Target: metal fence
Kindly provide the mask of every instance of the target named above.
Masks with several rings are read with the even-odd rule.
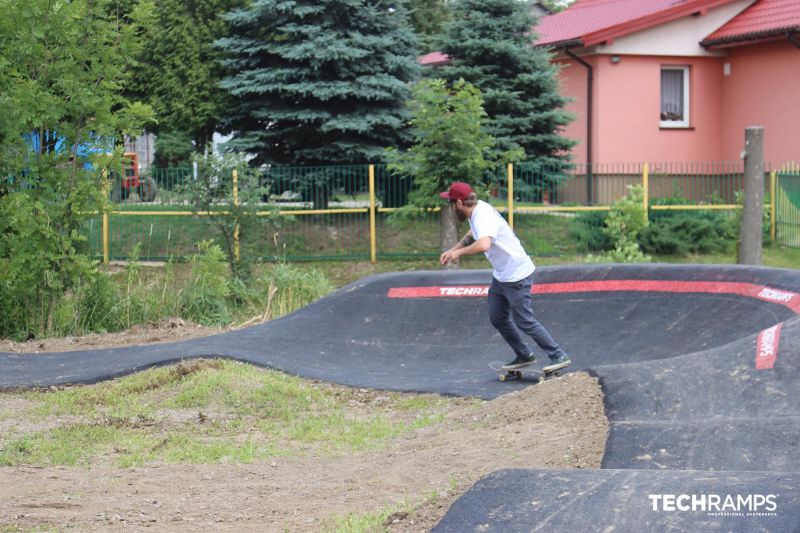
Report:
[[[792,162],[785,165],[778,171],[773,192],[775,199],[775,211],[773,226],[773,238],[777,244],[790,247],[800,247],[800,164]]]
[[[439,213],[433,210],[412,218],[397,218],[395,211],[406,204],[414,186],[413,179],[392,173],[383,165],[354,165],[331,167],[274,167],[259,173],[260,193],[246,200],[252,222],[241,227],[242,252],[250,259],[274,260],[371,259],[437,256],[439,251]],[[652,220],[678,212],[712,214],[718,217],[731,216],[739,207],[736,193],[744,188],[742,162],[726,163],[575,164],[556,168],[544,168],[528,162],[499,169],[486,178],[487,200],[507,217],[530,254],[539,255],[581,254],[595,250],[609,207],[627,192],[628,185],[639,184],[644,187],[646,212]],[[202,212],[186,187],[198,178],[191,168],[147,170],[159,188],[153,200],[145,203],[136,193],[114,204],[111,212],[87,218],[86,227],[92,252],[103,259],[128,259],[138,244],[140,260],[159,260],[189,256],[200,240],[221,239],[219,220],[243,193],[233,186],[233,176],[220,176],[208,186],[218,190],[212,208]],[[799,246],[797,208],[800,173],[771,173],[767,194],[773,215],[772,233],[782,245]]]

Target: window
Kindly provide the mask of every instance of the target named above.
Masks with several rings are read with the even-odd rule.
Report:
[[[689,127],[689,67],[685,66],[661,67],[660,127],[672,128]]]

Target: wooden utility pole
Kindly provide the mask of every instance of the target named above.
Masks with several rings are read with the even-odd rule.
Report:
[[[738,264],[761,265],[764,188],[764,164],[763,151],[764,131],[763,127],[756,126],[746,128],[745,133],[744,168],[744,201],[738,255]]]

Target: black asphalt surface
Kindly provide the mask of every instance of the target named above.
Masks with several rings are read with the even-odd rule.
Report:
[[[800,271],[736,266],[612,265],[537,268],[534,308],[538,318],[573,357],[572,370],[586,369],[601,380],[611,428],[601,471],[500,471],[482,480],[451,508],[435,531],[800,531],[800,316]],[[0,354],[0,389],[94,382],[195,356],[233,358],[295,374],[355,386],[491,398],[533,383],[525,380],[500,383],[488,362],[513,358],[511,352],[489,323],[486,300],[479,292],[491,282],[489,271],[388,273],[359,281],[282,319],[234,332],[169,344],[53,354]],[[731,495],[735,509],[724,503]]]

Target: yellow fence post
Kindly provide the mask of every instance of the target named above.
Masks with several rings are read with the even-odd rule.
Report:
[[[370,240],[370,251],[371,263],[375,264],[377,260],[376,239],[376,209],[375,186],[375,170],[374,165],[370,164],[369,167],[369,198]]]
[[[103,264],[109,264],[109,221],[108,208],[104,207],[102,215],[102,236],[103,258]],[[108,198],[109,182],[107,178],[107,172],[103,169],[102,175],[104,179],[103,184],[103,190],[107,201]]]
[[[507,180],[508,184],[507,188],[508,194],[508,223],[511,229],[514,230],[514,188],[513,179],[514,175],[513,168],[513,164],[509,163],[507,167]]]
[[[643,195],[643,205],[645,221],[647,223],[649,216],[648,212],[649,208],[649,164],[644,162],[643,169],[642,179]]]
[[[770,173],[770,240],[774,243],[776,239],[776,181],[777,175],[775,170]]]
[[[234,229],[234,257],[237,262],[240,260],[240,249],[239,234],[240,228],[238,218],[238,212]],[[238,173],[235,168],[232,173],[233,185],[233,197],[234,207],[238,208],[239,204],[238,189]]]

